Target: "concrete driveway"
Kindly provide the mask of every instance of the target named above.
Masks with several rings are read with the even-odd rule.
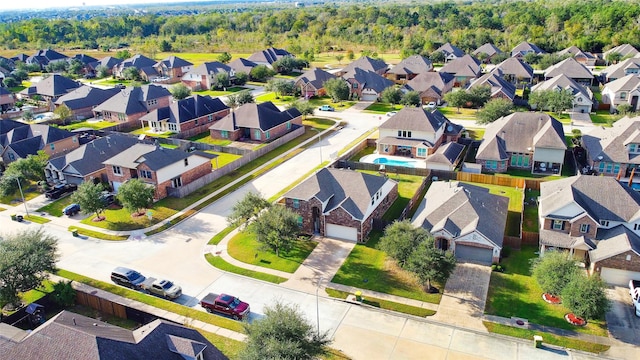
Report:
[[[447,282],[437,313],[431,318],[435,321],[438,321],[479,331],[486,332],[486,329],[482,323],[482,316],[484,311],[491,273],[491,268],[487,266],[471,263],[458,263],[454,272]]]
[[[640,318],[636,317],[629,293],[628,287],[620,287],[618,286],[611,289],[607,289],[607,295],[611,302],[611,309],[605,314],[610,336],[624,343],[634,345],[640,345]]]

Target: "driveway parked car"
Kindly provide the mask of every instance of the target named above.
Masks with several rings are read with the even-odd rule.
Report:
[[[434,102],[429,102],[425,107],[428,109],[435,109],[437,106],[438,105]]]
[[[64,194],[73,192],[73,191],[77,190],[77,185],[73,184],[58,184],[51,189],[47,191],[46,192],[45,194],[46,198],[51,199],[56,199],[60,198]]]
[[[332,106],[328,105],[323,105],[318,109],[321,111],[335,111],[335,110]]]
[[[63,214],[69,216],[73,216],[81,211],[80,205],[75,203],[69,205],[63,209]]]

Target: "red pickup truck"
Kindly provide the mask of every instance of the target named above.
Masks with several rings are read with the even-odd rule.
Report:
[[[200,305],[209,312],[213,312],[220,313],[231,316],[234,320],[243,320],[250,312],[250,307],[248,303],[240,301],[237,297],[225,294],[217,294],[209,293],[200,301]]]

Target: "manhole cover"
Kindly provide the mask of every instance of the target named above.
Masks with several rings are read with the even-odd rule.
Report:
[[[516,323],[517,325],[522,326],[524,325],[524,321],[522,320],[517,320]]]

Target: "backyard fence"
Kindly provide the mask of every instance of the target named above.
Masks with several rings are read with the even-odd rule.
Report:
[[[93,294],[80,291],[76,291],[76,300],[78,304],[92,308],[106,314],[118,317],[119,318],[127,319],[126,308],[124,305],[116,303]]]
[[[457,172],[457,180],[459,181],[472,182],[504,186],[512,187],[525,188],[525,179],[521,178],[516,178],[499,176],[484,174],[467,173],[463,172]]]

